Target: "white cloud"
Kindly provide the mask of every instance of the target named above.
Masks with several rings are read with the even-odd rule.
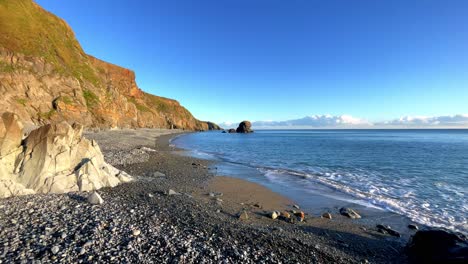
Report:
[[[283,121],[261,121],[253,122],[252,126],[257,129],[262,128],[317,128],[354,127],[368,127],[373,125],[366,120],[350,116],[350,115],[333,116],[331,115],[312,115],[314,116],[309,116],[299,119]]]
[[[329,115],[313,115],[298,119],[282,121],[256,121],[251,124],[254,129],[285,129],[330,128],[468,128],[468,114],[456,114],[458,115],[436,116],[406,116],[388,121],[376,122],[370,122],[364,119],[351,116],[352,115],[341,115],[337,116]],[[233,128],[237,127],[237,123],[233,122],[225,122],[220,124],[221,127],[226,128]]]
[[[392,120],[387,122],[379,123],[379,125],[396,126],[415,127],[468,127],[468,114],[457,114],[459,115],[437,116],[430,117],[424,116],[405,116],[398,119]]]
[[[218,124],[220,126],[224,128],[231,127],[237,125],[233,122],[228,121]]]

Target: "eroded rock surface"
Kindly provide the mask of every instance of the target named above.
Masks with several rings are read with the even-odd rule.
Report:
[[[0,147],[1,151],[0,162],[0,197],[6,197],[37,193],[61,193],[73,191],[89,191],[99,189],[103,187],[113,187],[122,182],[130,181],[131,177],[106,163],[99,147],[95,141],[91,141],[82,137],[83,127],[77,123],[71,126],[66,122],[45,125],[34,130],[22,141],[22,125],[15,114],[5,113],[2,117],[2,121],[0,125]]]

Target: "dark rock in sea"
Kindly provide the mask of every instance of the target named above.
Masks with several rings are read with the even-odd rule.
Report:
[[[251,122],[247,121],[242,121],[239,125],[237,129],[236,130],[237,133],[251,133],[254,131],[252,130],[251,129]]]
[[[418,230],[419,229],[417,225],[411,224],[410,225],[409,223],[408,228],[414,230]]]
[[[231,129],[228,130],[228,133],[236,133],[236,129],[231,128]]]
[[[465,237],[445,230],[434,229],[432,230],[425,230],[419,231],[413,236],[408,244],[407,249],[409,255],[412,261],[416,263],[468,263],[468,242]]]
[[[223,130],[222,133],[227,133],[226,130]]]
[[[352,209],[348,208],[341,208],[340,210],[340,214],[348,217],[352,219],[360,219],[361,217],[357,212]]]
[[[378,231],[384,234],[388,234],[387,233],[392,236],[399,237],[401,237],[400,233],[392,229],[390,226],[386,225],[387,226],[381,225],[377,225],[377,227]]]

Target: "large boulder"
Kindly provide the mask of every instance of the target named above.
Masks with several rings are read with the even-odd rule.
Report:
[[[237,129],[236,130],[237,133],[251,133],[254,131],[252,130],[251,129],[251,122],[249,121],[242,121],[239,125]]]
[[[41,126],[33,131],[24,139],[23,144],[16,153],[14,157],[0,159],[0,197],[5,197],[35,193],[61,193],[73,191],[88,191],[95,190],[105,187],[113,187],[122,182],[130,181],[131,177],[106,163],[99,147],[95,141],[90,141],[82,137],[83,126],[76,124],[72,126],[65,122]]]
[[[466,237],[445,230],[435,229],[427,230],[418,231],[411,239],[408,245],[408,253],[412,261],[416,263],[468,263],[468,243]]]

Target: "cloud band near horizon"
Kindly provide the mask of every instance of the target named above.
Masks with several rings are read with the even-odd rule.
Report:
[[[468,114],[455,114],[457,115],[433,116],[406,116],[387,121],[375,122],[371,122],[365,119],[355,117],[348,115],[317,115],[307,116],[303,118],[283,121],[256,121],[252,122],[252,127],[255,129],[270,129],[319,128],[468,128]],[[236,127],[237,123],[225,122],[220,124],[221,127],[226,128]]]

